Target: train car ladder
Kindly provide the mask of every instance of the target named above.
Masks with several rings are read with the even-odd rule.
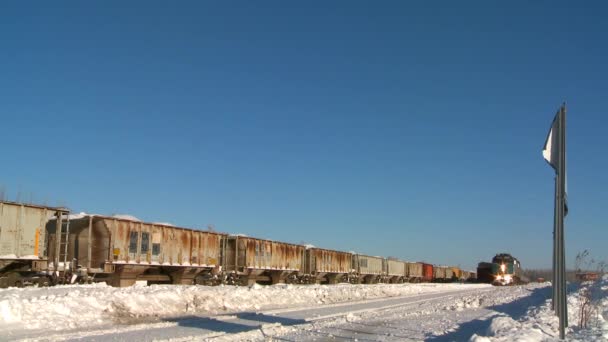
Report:
[[[60,230],[59,254],[59,258],[63,263],[63,270],[66,271],[67,269],[68,250],[70,225],[69,214],[65,223],[65,229]],[[59,269],[59,265],[57,265],[57,269]]]

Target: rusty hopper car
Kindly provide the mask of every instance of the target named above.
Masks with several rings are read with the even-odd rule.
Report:
[[[400,260],[392,259],[385,259],[385,264],[384,271],[386,275],[386,282],[395,283],[402,283],[406,280],[407,276],[407,266],[406,262]]]
[[[0,201],[0,287],[32,285],[37,284],[42,286],[49,285],[52,281],[48,268],[48,252],[45,242],[47,238],[45,227],[48,221],[55,217],[68,213],[68,209],[18,203],[5,201]]]
[[[357,275],[357,283],[377,283],[385,275],[383,267],[384,258],[375,256],[369,256],[357,254],[353,254],[352,259],[352,267],[355,271]]]
[[[462,271],[459,267],[451,267],[452,275],[451,277],[453,281],[459,281],[464,280],[463,276]]]
[[[223,234],[167,225],[137,221],[121,218],[96,215],[78,215],[64,221],[62,232],[67,235],[67,259],[75,261],[73,265],[66,264],[73,269],[62,269],[67,272],[73,272],[76,267],[98,281],[105,281],[112,286],[129,286],[138,281],[146,281],[150,283],[193,284],[196,277],[210,278],[219,271],[221,254],[220,243]],[[56,258],[58,254],[53,246],[57,245],[56,225],[52,222],[47,225],[49,241],[49,258]],[[62,271],[60,263],[56,269]]]
[[[421,282],[423,279],[423,264],[419,262],[407,262],[407,278],[409,282]]]
[[[313,247],[306,249],[306,254],[304,272],[302,279],[302,283],[322,283],[333,284],[344,281],[349,281],[348,277],[352,271],[351,264],[352,254],[350,253]]]
[[[252,284],[256,282],[277,284],[275,283],[296,282],[298,276],[303,270],[305,247],[301,245],[286,243],[275,241],[242,236],[226,236],[223,240],[222,246],[224,258],[224,268],[230,278],[229,283],[248,284]]]

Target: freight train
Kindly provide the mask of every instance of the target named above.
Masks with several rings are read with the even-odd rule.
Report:
[[[494,256],[491,262],[479,262],[477,270],[478,282],[489,283],[500,286],[521,284],[527,282],[527,280],[522,274],[521,265],[518,259],[507,253],[499,253]]]
[[[105,282],[113,286],[129,286],[140,280],[152,284],[199,284],[212,285],[223,284],[250,285],[257,282],[265,284],[288,283],[380,283],[473,281],[477,273],[463,270],[457,267],[437,266],[421,262],[410,262],[401,260],[294,244],[245,236],[179,227],[164,223],[151,223],[123,217],[84,214],[70,215],[68,209],[4,201],[0,201],[0,287],[35,285],[42,286],[65,283]]]

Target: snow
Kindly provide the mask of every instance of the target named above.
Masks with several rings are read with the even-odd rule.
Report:
[[[142,220],[132,215],[124,214],[115,214],[117,215],[112,215],[111,217],[119,219],[127,220],[131,221],[142,222]],[[105,216],[103,215],[91,214],[84,212],[79,212],[81,213],[67,215],[67,216],[70,220],[74,220],[79,219],[90,216]],[[153,222],[152,224],[162,225],[167,226],[175,226],[174,224],[167,222]],[[66,215],[64,215],[65,219]]]
[[[120,322],[131,319],[146,320],[154,320],[160,317],[171,317],[194,313],[209,314],[312,305],[318,305],[368,299],[437,292],[466,287],[484,287],[484,285],[395,284],[361,285],[288,285],[282,284],[270,286],[255,285],[250,287],[219,286],[215,287],[203,286],[168,285],[138,286],[123,288],[116,288],[100,283],[91,285],[70,285],[45,288],[12,288],[0,290],[0,329],[38,329],[43,328],[58,330],[68,327],[92,327],[110,321]],[[45,326],[45,322],[54,322],[53,326]]]
[[[134,216],[126,214],[118,214],[111,216],[118,219],[121,219],[140,222],[142,221],[138,218]]]
[[[487,342],[522,341],[557,341],[558,321],[550,307],[551,288],[549,283],[504,287],[475,284],[449,284],[307,285],[254,285],[250,287],[163,285],[146,286],[140,281],[134,287],[114,288],[102,284],[57,286],[49,288],[0,289],[0,328],[8,339],[38,340],[41,335],[47,340],[82,339],[109,340],[249,340],[254,341],[275,340],[360,340],[391,341],[414,340]],[[587,328],[577,327],[583,291],[573,285],[568,298],[570,326],[567,330],[567,341],[608,341],[608,276],[591,287],[595,296],[594,312]]]
[[[70,220],[74,220],[83,218],[89,216],[89,214],[85,212],[81,212],[77,214],[71,214],[67,215],[67,218]],[[66,215],[65,216],[64,214],[62,218],[65,219]]]
[[[30,255],[18,256],[14,254],[8,254],[6,255],[2,255],[1,254],[0,259],[19,259],[32,260],[36,260],[40,259],[40,257],[35,255]]]
[[[473,335],[469,341],[474,342],[499,341],[547,341],[558,340],[559,321],[551,307],[551,301],[549,295],[541,305],[529,308],[521,318],[516,320],[507,315],[501,315],[492,319],[491,323],[486,332]],[[608,341],[608,275],[605,275],[602,279],[594,284],[588,285],[594,294],[593,311],[587,328],[578,327],[581,308],[583,288],[575,289],[573,284],[569,285],[574,290],[568,297],[568,318],[569,326],[566,330],[566,339],[570,341]]]
[[[160,225],[168,226],[172,226],[174,227],[175,225],[171,223],[167,222],[153,222],[153,224]]]
[[[4,255],[0,256],[0,259],[16,259],[18,258],[16,254],[6,254],[8,255]]]

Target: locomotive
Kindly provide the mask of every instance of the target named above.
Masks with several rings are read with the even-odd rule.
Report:
[[[289,283],[307,284],[312,283],[334,284],[339,282],[360,283],[381,283],[469,281],[475,278],[475,273],[455,268],[401,260],[326,249],[258,238],[174,226],[166,223],[143,222],[131,217],[82,214],[70,215],[69,209],[0,201],[0,287],[35,285],[42,286],[66,283],[104,282],[112,286],[129,286],[138,281],[144,281],[148,284],[200,284],[207,285],[230,284],[239,285]]]
[[[486,262],[480,262],[477,269],[478,279],[479,282],[488,283],[499,286],[514,285],[525,282],[525,279],[522,275],[521,265],[518,259],[507,253],[500,253],[495,255],[490,263]]]

